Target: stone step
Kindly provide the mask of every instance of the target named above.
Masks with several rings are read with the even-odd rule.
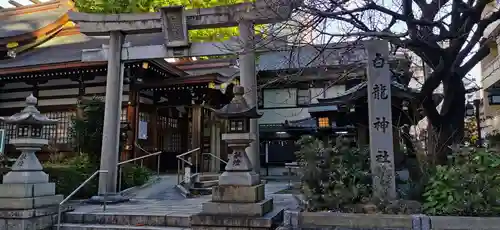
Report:
[[[63,223],[72,224],[91,224],[114,225],[147,226],[164,227],[190,227],[190,222],[191,220],[190,215],[184,214],[172,214],[168,215],[154,214],[124,213],[87,213],[69,212],[64,215]]]
[[[198,182],[209,181],[218,180],[220,173],[201,173],[197,174],[197,177],[195,181]]]
[[[191,197],[201,196],[205,195],[209,195],[212,194],[212,188],[190,188],[190,191]]]
[[[140,230],[188,230],[191,228],[175,227],[170,227],[148,226],[143,226],[121,225],[113,225],[91,224],[72,224],[64,223],[60,225],[60,230],[101,230],[99,229],[106,230],[131,230],[135,229]],[[53,230],[57,230],[57,225],[53,227]]]
[[[218,185],[219,181],[220,180],[204,180],[206,181],[202,181],[195,183],[194,187],[195,186],[197,188],[210,188],[214,186]]]

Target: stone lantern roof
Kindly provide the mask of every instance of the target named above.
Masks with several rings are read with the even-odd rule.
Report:
[[[40,113],[40,111],[35,107],[37,104],[37,98],[32,94],[25,99],[26,107],[20,112],[13,115],[9,117],[0,117],[0,119],[4,121],[8,124],[33,124],[48,125],[55,124],[59,121],[50,119]]]
[[[220,109],[215,111],[216,116],[220,118],[226,119],[243,118],[248,118],[252,119],[256,118],[260,118],[263,114],[258,113],[256,106],[250,107],[243,96],[244,94],[244,88],[241,86],[236,86],[233,88],[234,96],[231,102]]]

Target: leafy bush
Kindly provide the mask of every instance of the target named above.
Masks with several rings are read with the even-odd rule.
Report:
[[[84,181],[90,177],[98,168],[87,154],[80,154],[74,157],[66,159],[62,164],[58,164],[46,163],[44,166],[44,171],[50,175],[50,181],[56,183],[56,192],[59,194],[68,195]],[[145,184],[150,178],[152,174],[149,169],[139,166],[131,164],[123,167],[122,189],[124,189]],[[74,199],[82,198],[82,199],[90,197],[97,194],[98,184],[98,177],[96,177],[80,190],[73,198]]]
[[[44,171],[49,174],[50,182],[56,183],[56,193],[66,196],[76,189],[80,184],[88,178],[93,172],[89,170],[81,169],[67,165],[50,165],[52,166],[45,167]],[[97,177],[85,186],[76,194],[71,199],[88,198],[97,194]]]
[[[425,189],[424,198],[424,210],[427,214],[436,215],[455,215],[478,216],[495,216],[500,214],[500,203],[497,201],[500,196],[500,155],[497,153],[480,149],[467,149],[456,150],[450,160],[450,165],[437,166],[432,172]]]
[[[122,181],[122,190],[132,187],[137,186],[143,185],[149,181],[152,175],[152,171],[147,168],[132,164],[128,164],[122,167],[123,174]]]
[[[308,211],[333,210],[342,210],[346,205],[353,204],[360,202],[371,195],[371,183],[369,159],[369,153],[366,149],[362,149],[349,147],[348,143],[342,138],[337,139],[336,147],[329,147],[328,144],[309,136],[304,136],[296,143],[300,146],[300,150],[296,152],[301,170],[302,191],[304,195],[307,205]]]

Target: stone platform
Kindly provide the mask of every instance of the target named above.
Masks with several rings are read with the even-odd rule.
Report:
[[[160,183],[149,189],[157,191],[143,191],[156,199],[132,199],[128,202],[119,204],[108,205],[106,212],[101,205],[97,205],[82,203],[77,204],[71,203],[75,207],[74,211],[65,213],[61,230],[114,229],[179,229],[195,228],[197,214],[202,211],[202,204],[211,201],[212,196],[206,196],[188,199],[173,199],[169,196],[162,196],[166,193],[160,189],[161,185]],[[273,194],[279,191],[287,188],[287,183],[275,182],[267,183],[264,192],[265,197],[269,198],[273,198],[275,210],[297,209],[297,200],[290,194]],[[254,226],[272,226],[272,223],[280,220],[271,218],[273,211],[263,217],[257,218],[255,222],[249,222],[249,227]],[[243,218],[231,218],[232,220],[241,223],[245,221],[250,221]],[[208,219],[197,219],[200,221],[213,221],[213,223],[220,223],[212,218],[206,217]]]
[[[274,209],[268,212],[263,216],[257,216],[233,215],[229,216],[223,215],[213,215],[201,213],[191,216],[191,229],[196,230],[263,230],[274,229],[278,227],[283,221],[283,216],[284,206],[275,206]]]

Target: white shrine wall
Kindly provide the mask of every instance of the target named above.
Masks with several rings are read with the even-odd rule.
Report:
[[[310,117],[307,107],[310,104],[318,103],[318,98],[329,98],[334,97],[346,91],[345,85],[335,85],[325,89],[323,88],[310,88],[306,90],[310,96],[308,100],[310,102],[305,104],[298,103],[297,96],[299,89],[295,88],[277,89],[263,89],[262,96],[263,94],[263,106],[259,111],[263,113],[263,115],[259,120],[259,124],[277,124],[284,123],[285,120],[291,121],[303,119]]]

